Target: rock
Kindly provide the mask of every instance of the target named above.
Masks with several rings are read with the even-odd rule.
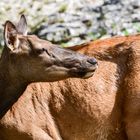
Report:
[[[140,32],[140,0],[59,0],[35,1],[31,0],[25,1],[20,0],[18,1],[12,0],[7,3],[7,0],[2,0],[0,3],[0,15],[1,13],[0,20],[0,40],[2,40],[2,36],[3,28],[2,24],[8,19],[13,21],[17,19],[18,15],[23,13],[27,15],[27,19],[29,24],[29,30],[44,39],[46,39],[59,44],[63,44],[63,46],[79,44],[81,42],[99,38],[105,38],[114,35],[122,35],[135,34]],[[1,41],[1,46],[3,42]]]

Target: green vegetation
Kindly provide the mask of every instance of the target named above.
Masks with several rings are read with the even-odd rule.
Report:
[[[140,23],[139,22],[135,22],[134,24],[133,22],[133,25],[137,31],[138,32],[140,32]]]
[[[95,40],[102,37],[106,37],[114,35],[123,35],[128,36],[129,34],[133,34],[140,33],[140,22],[138,9],[139,7],[135,8],[131,2],[119,1],[115,4],[110,0],[108,0],[109,4],[102,4],[95,8],[94,4],[92,5],[85,0],[40,0],[42,1],[36,0],[9,0],[7,3],[7,0],[1,0],[0,3],[0,46],[3,46],[3,26],[6,20],[17,21],[21,14],[25,14],[28,22],[28,28],[29,33],[31,32],[35,33],[40,37],[61,45],[61,46],[66,47],[70,45],[74,45],[78,43],[80,44],[84,41]],[[128,8],[128,6],[131,7],[132,8]]]
[[[67,4],[62,4],[59,10],[60,13],[64,13],[67,9]]]

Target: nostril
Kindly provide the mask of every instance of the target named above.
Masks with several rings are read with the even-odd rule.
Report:
[[[86,61],[89,62],[91,64],[96,65],[94,64],[98,64],[97,63],[96,59],[92,58],[90,58]]]

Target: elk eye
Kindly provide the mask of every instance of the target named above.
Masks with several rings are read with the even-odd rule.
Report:
[[[36,52],[38,54],[40,54],[46,51],[45,48],[40,48],[42,49],[37,49]]]
[[[42,48],[42,52],[46,51],[45,48]]]
[[[47,55],[53,57],[54,58],[56,57],[47,50],[48,49],[43,48],[36,51],[38,52],[36,53],[40,54],[45,52]]]
[[[37,54],[41,54],[43,51],[42,49],[37,49],[36,52]]]

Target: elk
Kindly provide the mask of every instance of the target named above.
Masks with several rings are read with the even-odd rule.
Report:
[[[93,41],[86,44],[67,48],[87,55],[91,58],[94,56],[98,62],[98,69],[94,72],[94,76],[90,77],[89,79],[71,78],[65,80],[53,82],[33,83],[29,84],[22,95],[13,103],[2,117],[0,121],[0,139],[3,140],[128,140],[139,140],[140,136],[139,130],[140,126],[139,116],[140,112],[140,89],[139,84],[140,78],[139,74],[140,68],[139,60],[140,62],[140,35],[134,35],[136,36],[120,37],[113,37],[109,39]],[[36,44],[36,39],[32,42]],[[20,70],[23,70],[20,64]],[[94,71],[96,65],[94,63]],[[6,57],[3,54],[3,59]],[[39,75],[35,72],[38,78]],[[19,81],[22,82],[23,78]],[[93,73],[88,75],[92,75]]]
[[[8,126],[8,121],[5,125],[6,112],[11,110],[13,113],[13,108],[16,101],[18,101],[20,97],[28,85],[29,84],[35,82],[52,82],[62,80],[71,77],[84,78],[88,78],[92,76],[94,72],[97,67],[97,63],[95,58],[83,55],[70,50],[63,49],[47,41],[39,39],[39,38],[33,35],[27,35],[27,24],[26,19],[24,15],[22,15],[19,22],[15,25],[10,21],[6,21],[4,28],[4,35],[5,45],[0,61],[0,119],[0,139],[3,140],[14,139],[12,140],[21,139],[28,139],[28,137],[15,137],[13,130],[13,128],[11,133],[6,130]],[[46,132],[44,139],[50,139]],[[36,133],[41,132],[34,127],[36,129]],[[42,136],[38,136],[38,139],[41,139]],[[10,127],[8,131],[12,129]],[[37,139],[35,136],[34,139]],[[20,136],[22,136],[22,132],[21,134]]]

